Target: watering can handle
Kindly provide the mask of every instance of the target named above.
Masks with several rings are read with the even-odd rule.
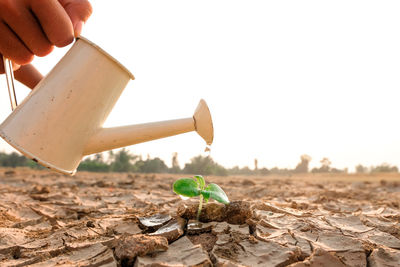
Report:
[[[14,80],[14,76],[13,71],[12,64],[11,60],[8,59],[3,56],[4,70],[5,72],[8,89],[10,100],[12,111],[17,107],[17,101],[15,91]]]

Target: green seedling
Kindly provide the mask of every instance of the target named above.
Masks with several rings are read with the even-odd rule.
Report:
[[[226,194],[217,184],[211,183],[206,186],[204,178],[199,175],[197,175],[192,178],[182,178],[174,182],[173,187],[173,191],[177,194],[186,197],[194,197],[199,196],[200,198],[199,202],[199,206],[197,214],[197,220],[199,220],[201,212],[203,200],[206,204],[211,198],[221,203],[225,204],[229,204],[229,200]]]

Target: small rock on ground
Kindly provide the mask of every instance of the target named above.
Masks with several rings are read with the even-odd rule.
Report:
[[[155,236],[161,236],[165,237],[168,241],[170,243],[176,240],[184,234],[184,230],[186,225],[186,220],[182,218],[178,217],[177,217],[166,224],[160,228],[155,232],[148,235]]]
[[[142,256],[138,257],[135,263],[135,267],[148,267],[153,266],[174,267],[178,266],[197,267],[211,267],[212,265],[211,261],[208,256],[207,252],[199,245],[193,245],[189,239],[184,236],[170,245],[168,251],[158,253],[152,256]]]
[[[322,249],[317,248],[309,258],[304,261],[291,264],[287,267],[346,267],[346,265],[341,262],[338,258],[326,251]]]
[[[374,249],[368,258],[368,266],[372,267],[391,266],[400,266],[400,252],[392,249],[386,248],[377,248],[379,249]]]
[[[139,222],[139,226],[143,229],[151,231],[154,231],[158,229],[170,221],[173,218],[168,214],[156,214],[151,216],[145,217],[140,217],[138,218]]]
[[[115,241],[113,246],[115,246],[115,255],[120,262],[124,265],[126,264],[128,266],[132,265],[134,261],[137,256],[142,256],[159,251],[166,251],[168,248],[168,242],[166,238],[161,236],[149,236],[141,234],[136,235],[127,235],[123,236]]]
[[[189,220],[187,226],[187,234],[190,235],[194,235],[203,233],[208,232],[210,232],[217,223],[216,222],[204,223],[200,222],[196,220]]]

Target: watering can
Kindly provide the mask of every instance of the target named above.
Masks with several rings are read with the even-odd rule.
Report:
[[[127,84],[134,76],[121,64],[102,49],[87,39],[79,36],[67,53],[47,75],[39,83],[21,103],[17,106],[13,84],[12,68],[9,60],[4,59],[7,81],[9,86],[10,98],[13,111],[0,126],[0,136],[13,147],[26,156],[50,169],[66,174],[73,175],[83,157],[87,155],[157,139],[195,131],[210,145],[213,140],[213,127],[210,112],[204,100],[200,101],[192,117],[172,120],[117,127],[109,128],[102,128],[103,124]]]

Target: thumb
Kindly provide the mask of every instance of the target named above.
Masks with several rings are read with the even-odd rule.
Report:
[[[75,37],[79,36],[82,30],[83,24],[88,20],[92,13],[92,7],[89,1],[85,0],[59,0],[60,3],[63,7],[70,18],[73,26],[74,28],[74,33]]]

